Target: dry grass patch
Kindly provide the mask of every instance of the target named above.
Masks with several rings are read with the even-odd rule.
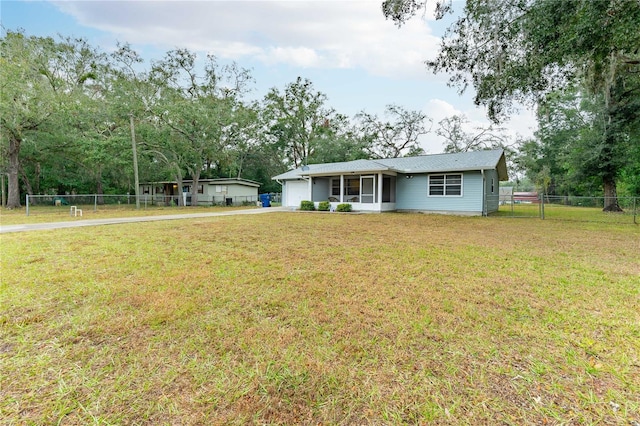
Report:
[[[1,341],[0,416],[10,423],[199,424],[378,424],[382,423],[493,424],[621,424],[640,421],[640,289],[640,234],[638,227],[406,214],[354,215],[281,213],[268,215],[215,218],[2,235]]]
[[[78,221],[93,219],[106,219],[128,217],[135,217],[203,213],[217,213],[258,208],[253,206],[197,207],[169,207],[151,206],[135,209],[135,205],[100,205],[95,211],[93,205],[89,206],[80,206],[83,211],[83,216],[71,216],[69,206],[41,206],[31,207],[28,216],[25,207],[11,210],[0,209],[0,224],[5,225],[57,222]]]

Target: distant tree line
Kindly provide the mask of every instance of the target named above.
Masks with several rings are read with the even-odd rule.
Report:
[[[352,119],[327,106],[327,96],[315,90],[311,81],[298,78],[283,89],[272,88],[262,101],[249,101],[247,95],[254,81],[250,71],[235,63],[222,64],[212,55],[201,58],[187,49],[170,50],[159,60],[148,64],[126,43],[111,53],[104,53],[83,39],[69,37],[57,39],[29,36],[17,30],[2,33],[0,67],[1,173],[7,180],[7,208],[19,207],[26,194],[64,194],[68,192],[101,194],[135,192],[131,139],[135,140],[141,181],[175,180],[180,184],[186,178],[195,180],[192,188],[198,188],[197,181],[204,178],[235,177],[258,181],[262,184],[261,191],[280,191],[279,185],[271,180],[271,176],[304,164],[422,153],[418,138],[430,131],[426,115],[389,104],[384,118],[362,112]],[[191,199],[198,199],[195,190]]]
[[[618,195],[640,196],[640,30],[640,4],[635,0],[508,0],[501,2],[468,0],[442,40],[439,55],[426,64],[435,72],[448,72],[451,85],[462,91],[473,85],[478,105],[485,106],[493,125],[473,128],[464,115],[453,116],[436,123],[423,113],[390,104],[381,116],[362,111],[351,118],[329,107],[327,96],[315,89],[312,82],[300,77],[283,88],[273,88],[259,101],[248,97],[254,81],[250,71],[235,63],[222,64],[212,55],[201,58],[187,49],[168,50],[162,59],[147,64],[129,44],[121,44],[114,52],[106,53],[77,37],[31,37],[20,31],[4,31],[0,40],[0,172],[7,189],[6,208],[20,207],[25,194],[118,193],[135,192],[132,145],[135,140],[141,181],[192,180],[221,177],[238,177],[261,182],[261,192],[281,190],[270,176],[307,164],[423,154],[419,140],[432,131],[444,140],[443,152],[457,152],[500,147],[506,150],[512,178],[530,179],[544,193],[559,195],[605,195],[607,210],[619,211]],[[539,129],[531,140],[513,140],[501,125],[511,112],[514,100],[537,106]],[[382,3],[385,15],[401,24],[426,7],[424,0],[388,0]],[[438,18],[452,11],[453,2],[434,2]]]

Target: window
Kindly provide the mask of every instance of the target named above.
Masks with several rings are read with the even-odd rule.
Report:
[[[430,175],[428,181],[428,196],[462,196],[462,174],[442,174],[440,175]]]
[[[395,197],[396,177],[394,176],[383,176],[382,202],[394,202],[396,201]]]
[[[198,188],[198,194],[204,194],[204,187],[203,185],[199,185]]]
[[[353,177],[345,178],[344,183],[344,195],[360,195],[360,178],[359,176],[357,177]]]
[[[331,195],[339,197],[340,193],[340,180],[339,178],[335,178],[331,180]]]
[[[492,178],[491,181],[491,193],[493,194],[495,190],[494,182],[494,178]]]

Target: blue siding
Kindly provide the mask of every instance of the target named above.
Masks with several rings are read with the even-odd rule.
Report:
[[[317,202],[323,201],[327,201],[330,194],[330,178],[313,178],[312,193],[312,201]]]
[[[448,212],[471,212],[481,214],[483,209],[482,192],[483,194],[482,176],[479,170],[473,172],[463,172],[463,196],[428,196],[428,174],[413,175],[412,179],[407,179],[406,175],[398,174],[396,188],[397,188],[396,207],[399,210],[437,211]]]

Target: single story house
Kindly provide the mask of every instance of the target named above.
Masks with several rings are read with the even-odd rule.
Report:
[[[219,178],[215,179],[204,179],[198,180],[198,205],[255,205],[258,201],[258,190],[260,183],[246,179],[232,178]],[[140,192],[143,202],[147,196],[149,203],[159,205],[178,205],[178,197],[183,197],[184,205],[190,205],[193,180],[184,180],[180,189],[175,181],[150,182],[140,184]]]
[[[329,201],[333,207],[341,203],[351,203],[354,210],[379,212],[386,211],[415,211],[477,215],[484,215],[499,210],[499,182],[508,180],[505,157],[503,149],[430,155],[410,157],[306,165],[273,177],[282,185],[282,206],[299,207],[301,201],[306,200],[316,202]]]
[[[514,192],[513,195],[513,202],[518,203],[539,203],[540,201],[539,196],[537,192]]]

